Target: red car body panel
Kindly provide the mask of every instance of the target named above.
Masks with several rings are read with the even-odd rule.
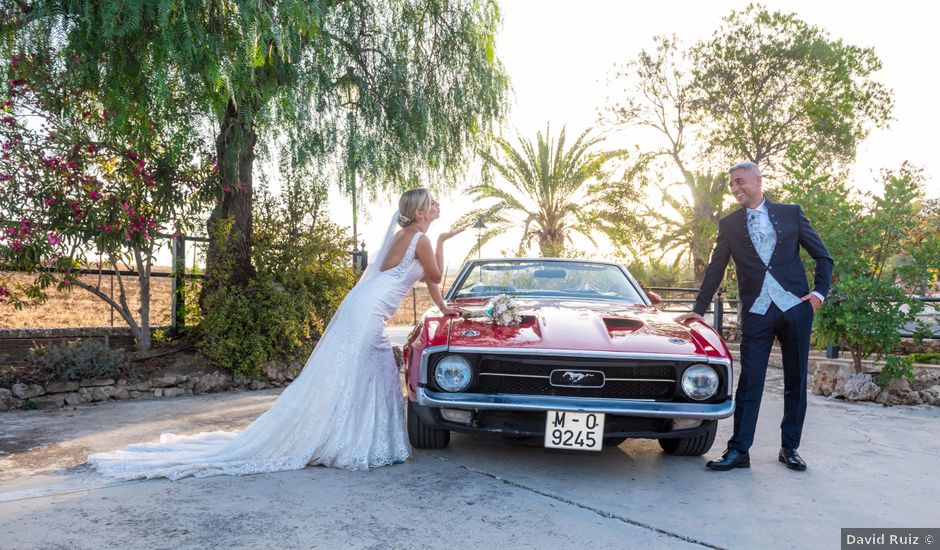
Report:
[[[500,326],[486,319],[443,318],[436,307],[428,310],[420,320],[403,351],[406,368],[406,383],[410,399],[414,400],[419,382],[421,353],[428,347],[447,346],[558,350],[582,350],[644,354],[697,355],[731,360],[731,354],[721,338],[709,325],[697,322],[682,325],[674,320],[674,314],[664,313],[649,305],[607,301],[594,301],[547,298],[539,299],[516,298],[518,309],[523,316],[522,324],[512,327]],[[480,313],[488,299],[459,299],[448,301],[449,306]]]

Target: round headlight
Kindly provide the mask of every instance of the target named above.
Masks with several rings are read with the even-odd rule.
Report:
[[[714,396],[718,389],[719,383],[719,378],[714,369],[706,365],[701,364],[694,365],[686,369],[682,377],[681,386],[684,393],[692,399],[702,401]]]
[[[449,392],[458,392],[464,390],[470,383],[472,376],[472,370],[468,360],[459,355],[448,355],[438,362],[435,368],[435,379],[438,386],[442,389]]]

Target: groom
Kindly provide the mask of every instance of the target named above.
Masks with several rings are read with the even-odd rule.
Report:
[[[753,442],[768,360],[775,338],[780,341],[784,368],[784,416],[781,424],[782,444],[778,459],[790,469],[805,470],[807,466],[797,452],[806,410],[807,363],[813,315],[829,291],[833,262],[826,248],[798,205],[771,203],[762,193],[762,180],[758,166],[751,162],[741,162],[730,169],[730,191],[742,208],[719,220],[717,240],[692,312],[678,317],[677,321],[700,320],[724,276],[729,259],[733,259],[737,275],[740,301],[739,318],[742,335],[740,350],[740,375],[736,392],[733,434],[722,457],[706,463],[707,468],[720,471],[750,467],[749,449]],[[810,293],[799,248],[804,248],[815,260],[814,290]]]

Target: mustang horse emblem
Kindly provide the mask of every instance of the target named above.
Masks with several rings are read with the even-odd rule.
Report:
[[[586,373],[566,371],[563,375],[564,379],[572,383],[577,383],[588,376],[590,376]]]

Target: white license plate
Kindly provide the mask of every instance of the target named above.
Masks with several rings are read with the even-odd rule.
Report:
[[[605,417],[603,413],[547,411],[546,421],[544,447],[553,448],[600,451],[602,449]]]

